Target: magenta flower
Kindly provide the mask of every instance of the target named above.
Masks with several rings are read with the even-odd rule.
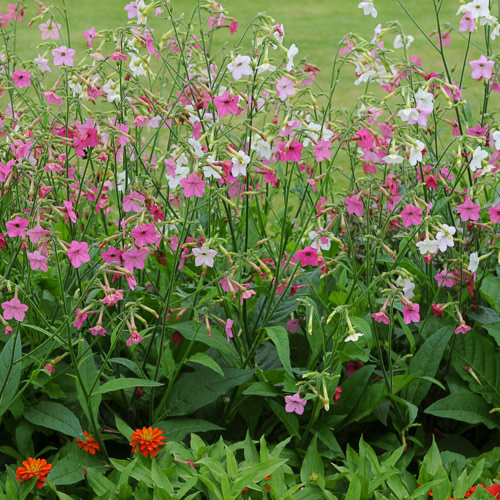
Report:
[[[381,312],[373,313],[371,315],[374,319],[377,322],[387,324],[387,325],[390,324],[390,320],[388,316],[383,312],[379,311]]]
[[[295,259],[300,261],[302,267],[309,265],[316,266],[319,264],[317,254],[317,250],[313,247],[307,246],[302,250],[298,250],[295,255]]]
[[[220,96],[214,98],[213,101],[217,109],[219,116],[222,117],[228,114],[233,114],[237,115],[240,111],[238,107],[239,97],[237,95],[233,97],[226,91]]]
[[[7,234],[9,237],[13,237],[24,236],[26,228],[28,227],[29,223],[28,219],[17,216],[14,219],[5,223],[6,227],[8,231]]]
[[[54,66],[73,66],[73,58],[75,54],[75,50],[67,47],[63,45],[60,47],[52,50],[52,54],[54,58]]]
[[[483,78],[490,79],[492,75],[492,71],[494,66],[494,61],[490,61],[482,54],[479,59],[472,61],[469,63],[472,69],[472,78],[479,81]]]
[[[30,264],[32,270],[40,270],[44,272],[48,272],[47,262],[47,258],[43,255],[37,250],[35,251],[27,254]]]
[[[125,268],[131,271],[135,268],[138,269],[144,269],[144,261],[148,254],[148,248],[143,248],[139,249],[134,247],[127,251],[123,252],[122,256],[124,263]]]
[[[492,207],[491,206],[488,210],[490,215],[490,222],[495,223],[499,223],[500,221],[500,204],[497,205]]]
[[[419,304],[415,303],[410,303],[410,306],[409,304],[405,304],[403,310],[403,319],[406,325],[413,322],[417,324],[420,320],[419,309]]]
[[[329,160],[331,157],[331,145],[330,141],[325,141],[327,140],[320,139],[314,148],[314,152],[316,159],[317,163],[325,159]]]
[[[363,217],[363,211],[364,207],[362,202],[357,196],[353,195],[345,198],[344,199],[348,213],[351,214],[361,217]]]
[[[303,148],[303,144],[297,141],[292,141],[287,148],[287,143],[280,143],[279,148],[281,152],[283,161],[290,161],[301,162],[301,153]]]
[[[14,72],[13,71],[12,76],[13,80],[16,87],[29,87],[31,84],[30,80],[31,76],[32,75],[28,72],[22,70],[18,70]]]
[[[109,264],[113,262],[120,262],[123,251],[114,247],[115,246],[110,246],[106,251],[102,252],[101,256],[104,261]]]
[[[16,295],[14,298],[9,301],[5,302],[1,304],[4,311],[3,317],[7,320],[14,319],[20,322],[24,320],[25,314],[28,310],[28,306],[20,302]]]
[[[89,329],[90,333],[94,336],[100,335],[105,337],[106,331],[102,326],[103,325],[97,325],[93,327],[92,327]]]
[[[156,235],[155,226],[152,224],[142,224],[144,225],[139,225],[132,230],[131,234],[134,239],[137,246],[142,247],[149,244],[154,244],[156,241]]]
[[[64,103],[61,97],[55,93],[51,91],[45,91],[47,92],[42,92],[43,96],[44,94],[48,105],[53,103],[56,104],[60,106]]]
[[[458,205],[457,210],[459,213],[460,217],[463,222],[470,220],[478,220],[480,215],[480,205],[477,204],[468,199],[467,198],[463,204]]]
[[[456,329],[454,333],[457,334],[466,334],[472,328],[464,323],[461,323]]]
[[[409,204],[405,208],[400,214],[402,218],[404,226],[407,227],[414,225],[421,225],[422,212],[422,208]]]
[[[199,198],[203,198],[204,189],[206,182],[202,180],[200,176],[193,173],[186,178],[181,179],[180,184],[183,188],[184,197],[188,198],[194,196]]]
[[[91,27],[90,29],[83,32],[83,34],[86,40],[86,46],[88,47],[92,47],[93,41],[96,36],[96,32],[94,27]]]
[[[142,206],[138,203],[145,203],[145,198],[142,194],[132,191],[124,197],[123,202],[123,209],[126,213],[132,211],[138,213],[142,211]],[[174,175],[175,177],[175,172]]]
[[[90,257],[88,251],[88,244],[85,242],[80,242],[73,240],[68,250],[67,255],[70,261],[74,268],[79,268],[82,264],[90,261]]]
[[[307,402],[306,400],[300,398],[300,390],[292,396],[285,396],[285,400],[286,404],[285,408],[286,412],[292,413],[293,412],[297,413],[298,415],[302,415],[304,411],[304,408]]]
[[[227,335],[227,341],[230,342],[230,339],[234,337],[233,336],[232,327],[234,323],[232,319],[228,318],[230,319],[227,319],[225,327],[226,337]]]

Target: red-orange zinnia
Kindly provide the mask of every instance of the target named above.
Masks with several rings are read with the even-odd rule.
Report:
[[[144,427],[141,429],[136,429],[132,436],[132,440],[130,443],[133,452],[135,453],[137,448],[145,456],[151,455],[154,458],[159,450],[159,446],[166,445],[163,441],[166,437],[162,435],[161,429],[149,427],[149,428]]]
[[[42,488],[47,476],[52,468],[52,464],[47,463],[46,459],[36,459],[29,457],[28,460],[22,462],[23,466],[18,467],[16,471],[16,479],[18,479],[22,482],[29,479],[36,477],[38,478],[36,484],[37,488]]]
[[[100,447],[96,440],[86,431],[84,430],[85,441],[79,440],[81,439],[76,438],[76,441],[80,448],[81,448],[93,455],[97,452],[95,451],[100,451]]]

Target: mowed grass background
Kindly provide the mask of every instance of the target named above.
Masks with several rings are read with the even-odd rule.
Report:
[[[389,21],[399,21],[405,33],[414,36],[415,40],[407,53],[420,56],[426,72],[442,73],[443,66],[439,53],[418,30],[396,0],[374,0],[379,17],[364,16],[361,10],[357,8],[358,0],[239,0],[221,1],[230,14],[237,19],[240,27],[237,33],[231,37],[227,28],[214,34],[215,48],[221,48],[225,42],[229,47],[238,40],[245,28],[259,12],[265,12],[285,27],[285,46],[296,44],[299,49],[297,60],[304,58],[321,69],[317,82],[323,90],[329,91],[332,63],[343,36],[351,31],[371,40],[375,26],[380,22],[385,27]],[[77,51],[77,57],[85,51],[84,31],[94,25],[96,30],[110,29],[127,23],[127,12],[123,9],[129,0],[66,0],[70,22],[71,44]],[[458,31],[459,17],[455,14],[460,2],[453,0],[443,0],[440,19],[444,30],[452,29],[450,48],[445,46],[445,53],[455,81],[459,80],[466,48],[466,36]],[[46,51],[47,47],[37,47],[41,40],[38,21],[30,28],[24,23],[18,27],[16,51],[22,59],[33,59],[37,54]],[[364,90],[353,85],[355,78],[353,66],[347,65],[344,69],[334,97],[334,105],[341,107],[352,107]],[[422,28],[428,35],[437,28],[432,1],[402,0],[405,6]],[[482,85],[470,80],[471,70],[467,63],[464,80],[465,98],[470,101],[476,115],[482,100]],[[185,19],[189,19],[198,0],[171,0],[170,4],[176,18],[185,12]],[[151,13],[149,21],[158,39],[171,26],[165,21]],[[483,34],[479,32],[474,34],[468,60],[478,58],[484,43]],[[28,0],[26,18],[31,19],[39,8],[32,0]],[[395,33],[389,33],[385,39],[385,46],[392,49]],[[61,0],[56,0],[56,4],[61,5]],[[402,60],[402,49],[398,49]],[[434,35],[431,40],[436,43]]]

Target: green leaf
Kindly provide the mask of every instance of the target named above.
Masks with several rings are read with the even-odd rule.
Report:
[[[300,476],[302,482],[307,483],[311,482],[313,480],[315,483],[317,480],[320,486],[324,486],[324,469],[323,462],[317,450],[317,439],[315,435],[307,450],[301,467]]]
[[[42,401],[35,406],[27,410],[24,415],[27,420],[33,424],[55,430],[64,434],[83,440],[85,439],[80,423],[76,416],[67,407],[55,402],[47,401]]]
[[[16,361],[20,359],[22,353],[21,346],[20,333],[11,337],[5,345],[0,356],[0,416],[8,409],[11,402],[16,395],[22,372],[22,363]]]
[[[132,378],[120,378],[111,380],[103,384],[94,394],[104,394],[109,392],[131,388],[136,387],[157,387],[163,385],[162,383],[146,379]]]
[[[446,347],[453,333],[453,327],[449,326],[444,326],[426,340],[418,350],[410,361],[408,374],[417,374],[421,373],[429,377],[434,377],[437,372]],[[427,380],[422,379],[413,381],[404,391],[404,398],[417,406],[423,401],[431,386],[431,382]]]
[[[216,361],[206,354],[201,352],[199,352],[190,357],[189,362],[197,363],[205,366],[209,368],[222,376],[225,375],[221,367]]]
[[[251,369],[242,370],[231,368],[224,369],[224,377],[207,368],[202,368],[194,372],[182,374],[174,384],[167,400],[166,405],[167,412],[172,416],[178,416],[187,415],[213,402],[234,387],[241,385],[252,377],[253,373]]]
[[[117,416],[115,416],[115,423],[118,430],[127,440],[128,441],[130,441],[134,432],[134,430],[120,418]]]
[[[467,423],[474,424],[482,423],[491,429],[496,427],[500,427],[500,420],[499,418],[489,414],[490,406],[486,403],[482,397],[476,394],[468,392],[463,392],[450,395],[437,401],[425,409],[425,413],[439,417],[448,418]]]
[[[273,397],[281,393],[276,389],[269,383],[265,382],[254,382],[247,387],[243,392],[244,395],[253,395],[267,397]]]
[[[500,297],[500,278],[492,275],[488,275],[482,282],[480,290],[481,295],[484,297],[497,312],[500,312],[500,304],[497,297]]]
[[[269,398],[269,404],[272,410],[285,427],[290,435],[297,437],[300,437],[299,432],[299,422],[297,416],[293,413],[287,413],[284,407],[274,400]]]
[[[182,440],[187,435],[193,433],[198,433],[219,430],[224,430],[224,428],[211,422],[202,419],[188,418],[172,418],[172,419],[156,422],[154,425],[163,431],[171,441],[173,440],[178,441]]]
[[[55,463],[51,469],[50,474],[50,480],[56,485],[69,485],[74,484],[84,479],[83,469],[81,464],[76,457],[66,456]]]
[[[116,485],[95,468],[87,468],[87,480],[90,486],[96,495],[102,495],[107,494],[114,490]]]
[[[266,327],[265,330],[270,339],[275,345],[277,350],[278,356],[283,366],[288,374],[293,377],[293,371],[290,362],[290,350],[288,333],[284,327],[280,326],[274,326],[270,327]]]

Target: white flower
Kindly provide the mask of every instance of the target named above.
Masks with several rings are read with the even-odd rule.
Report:
[[[370,15],[374,18],[378,17],[377,16],[377,11],[374,6],[372,0],[364,0],[358,4],[358,8],[359,8],[363,9],[364,15]]]
[[[189,168],[180,166],[179,162],[177,162],[177,166],[175,172],[175,177],[172,177],[167,174],[167,179],[170,189],[176,189],[180,184],[180,180],[184,179],[185,178],[189,175]]]
[[[233,157],[232,162],[233,166],[231,172],[232,177],[236,177],[241,174],[241,175],[246,176],[246,170],[247,166],[250,161],[250,157],[246,155],[243,151],[239,151],[238,156]]]
[[[359,338],[360,337],[364,335],[363,333],[358,333],[353,331],[352,333],[351,331],[344,341],[345,342],[354,341],[354,342],[358,340]]]
[[[497,22],[498,24],[498,20],[493,16],[489,15],[487,16],[481,17],[479,22],[481,26],[483,26],[488,25],[486,26],[494,27]]]
[[[221,177],[219,171],[214,168],[215,167],[210,164],[216,161],[215,160],[210,154],[205,160],[209,163],[206,165],[202,166],[202,170],[205,178],[209,178],[220,179]]]
[[[206,243],[204,243],[201,248],[193,248],[192,252],[195,257],[195,266],[200,266],[204,265],[212,268],[214,264],[214,259],[217,254],[217,251],[210,249],[206,247]]]
[[[445,252],[448,247],[453,247],[454,245],[453,236],[456,232],[456,228],[454,226],[450,226],[446,224],[442,224],[444,230],[440,231],[436,234],[436,240],[438,243],[438,247],[441,252]]]
[[[498,22],[496,22],[492,31],[491,29],[490,36],[493,41],[494,40],[495,40],[498,35],[500,38],[500,23]]]
[[[72,90],[73,94],[73,95],[78,96],[82,93],[83,89],[79,78],[75,75],[68,79],[68,85],[71,90]]]
[[[126,170],[122,170],[119,174],[117,180],[117,190],[120,192],[124,192],[126,187],[127,179],[127,174]]]
[[[111,103],[112,102],[116,100],[120,100],[120,87],[119,82],[115,82],[111,79],[110,79],[106,81],[107,82],[103,85],[103,89],[106,93],[107,100]]]
[[[239,80],[244,76],[248,76],[252,75],[252,70],[250,66],[251,60],[249,56],[238,55],[232,62],[227,65],[227,69],[231,72],[234,79]]]
[[[194,151],[194,155],[197,157],[203,157],[205,153],[204,152],[200,143],[193,138],[189,138],[191,139],[188,139],[188,143],[190,144]]]
[[[138,0],[137,3],[137,22],[140,24],[147,24],[147,13],[149,5],[145,4],[144,0]]]
[[[425,147],[424,143],[417,139],[415,139],[416,146],[412,144],[411,143],[410,150],[410,154],[409,161],[411,166],[415,166],[417,162],[423,161],[422,160],[422,151]]]
[[[252,150],[256,151],[257,155],[259,158],[263,158],[265,159],[270,160],[272,156],[272,152],[270,144],[262,139],[263,138],[258,138],[252,145]]]
[[[391,153],[383,158],[384,162],[389,165],[397,164],[401,164],[404,160],[403,157],[395,153]]]
[[[407,108],[400,110],[398,113],[399,118],[404,122],[408,122],[412,124],[416,123],[419,117],[419,111],[415,108]]]
[[[286,69],[289,73],[290,72],[294,66],[294,61],[293,63],[294,56],[298,54],[299,50],[298,49],[294,43],[293,42],[287,52],[287,64]]]
[[[359,85],[361,83],[366,83],[373,79],[377,74],[375,70],[368,70],[360,75],[354,83],[355,85]]]
[[[270,64],[269,61],[267,61],[257,67],[257,74],[259,74],[263,73],[267,71],[273,72],[277,69],[276,68],[275,66]]]
[[[475,273],[477,270],[479,263],[478,252],[474,252],[470,254],[469,259],[469,263],[468,270],[471,272]]]
[[[431,254],[435,254],[437,252],[438,248],[438,242],[435,240],[431,240],[428,238],[426,238],[422,241],[420,241],[416,243],[416,245],[420,251],[421,255]]]
[[[430,93],[422,89],[419,89],[415,95],[415,99],[417,102],[421,102],[424,109],[432,111],[433,109],[433,95]]]
[[[394,40],[393,45],[394,48],[396,49],[405,47],[404,48],[408,49],[413,41],[414,41],[414,37],[411,35],[405,36],[404,39],[401,35],[397,35]]]
[[[398,278],[396,282],[403,290],[403,294],[406,299],[411,300],[414,296],[413,290],[415,289],[415,284],[410,280],[411,279],[398,277]]]
[[[499,151],[500,149],[500,130],[498,131],[496,131],[491,134],[494,141],[494,146],[497,151]]]
[[[316,231],[311,231],[307,234],[309,238],[312,243],[319,244],[319,247],[323,250],[327,251],[330,249],[331,245],[331,240],[327,237],[317,233]]]
[[[482,160],[488,158],[488,152],[484,150],[483,151],[479,145],[474,151],[472,159],[470,163],[470,168],[472,172],[474,172],[479,169],[481,169],[481,164]]]
[[[142,59],[134,54],[130,55],[129,69],[134,77],[137,77],[145,75],[145,71],[143,66],[142,63]]]
[[[464,12],[471,12],[473,18],[475,19],[481,17],[489,16],[490,12],[489,7],[489,0],[474,0],[465,5],[466,11]]]
[[[43,58],[40,54],[39,54],[37,58],[34,59],[35,65],[36,63],[41,72],[50,72],[52,71],[48,64],[48,59]]]

